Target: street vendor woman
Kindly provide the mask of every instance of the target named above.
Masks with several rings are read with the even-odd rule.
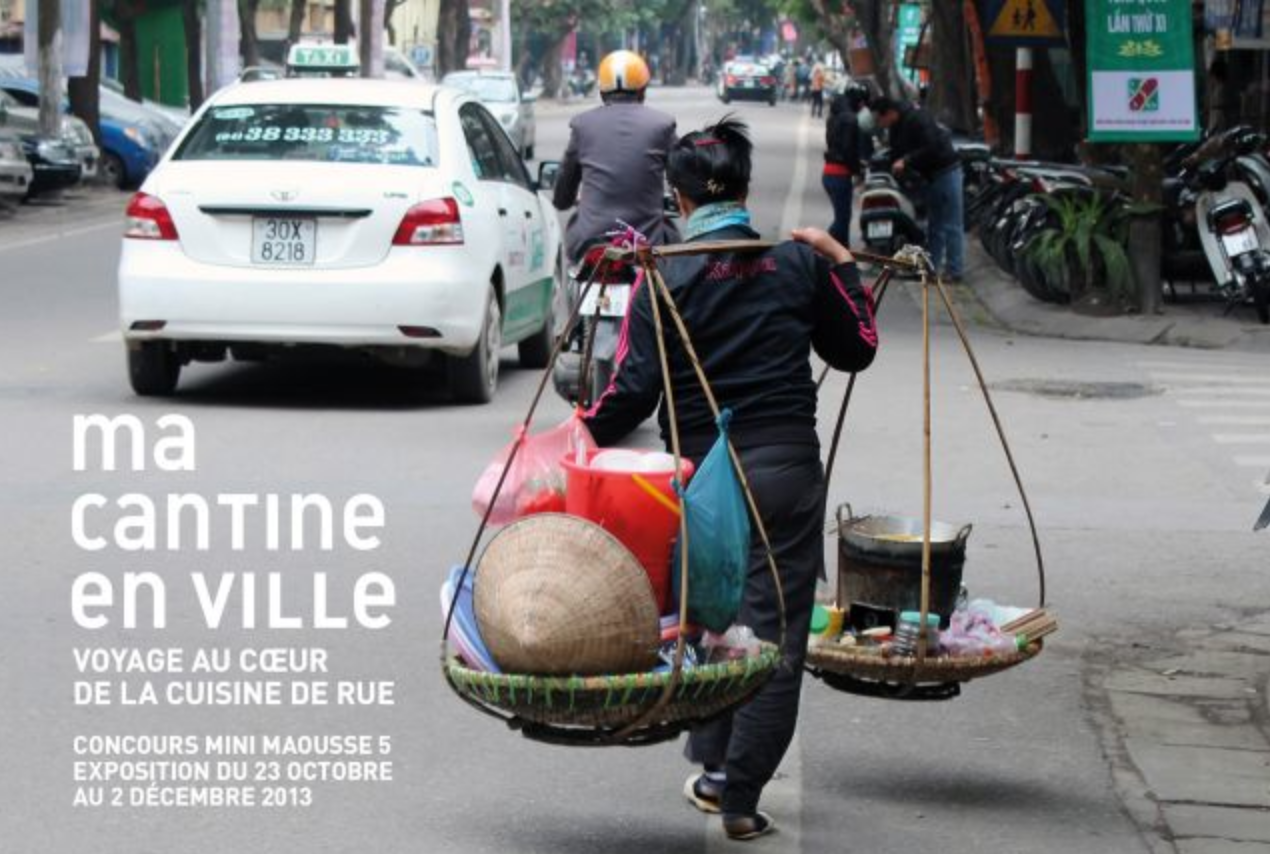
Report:
[[[794,231],[793,240],[763,251],[726,251],[661,260],[660,268],[721,407],[732,410],[731,438],[740,455],[775,554],[785,598],[788,625],[782,666],[754,699],[731,715],[693,729],[686,752],[689,760],[704,767],[685,784],[685,796],[702,811],[722,814],[725,833],[733,839],[750,839],[770,832],[774,823],[758,809],[762,788],[770,781],[793,737],[797,718],[802,671],[816,583],[823,566],[824,486],[816,426],[817,392],[809,358],[812,350],[837,370],[858,371],[872,363],[878,344],[871,296],[849,251],[824,231],[810,228]],[[688,242],[757,239],[745,205],[749,187],[752,147],[744,123],[729,118],[678,139],[668,158],[667,176],[685,217]],[[669,427],[651,303],[652,288],[645,283],[635,295],[626,321],[614,381],[587,415],[588,425],[600,446],[616,443],[658,409],[662,436],[669,448]],[[683,454],[699,463],[719,434],[715,420],[692,367],[673,332],[667,332],[670,370]],[[756,535],[739,622],[767,641],[780,640],[778,594]]]

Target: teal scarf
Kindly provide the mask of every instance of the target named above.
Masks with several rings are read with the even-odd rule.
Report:
[[[733,226],[750,226],[751,220],[749,212],[741,202],[728,201],[703,205],[695,209],[689,217],[686,224],[686,240],[692,240],[706,233]]]

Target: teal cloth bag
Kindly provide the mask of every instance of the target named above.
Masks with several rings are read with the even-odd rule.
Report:
[[[685,490],[681,491],[688,532],[688,618],[690,622],[715,632],[722,632],[732,625],[741,608],[749,562],[751,536],[749,512],[729,451],[727,434],[732,412],[724,410],[718,419],[719,435]],[[674,593],[677,598],[680,590],[680,547],[677,543],[673,560]]]

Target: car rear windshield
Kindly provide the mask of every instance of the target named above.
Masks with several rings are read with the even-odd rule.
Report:
[[[396,165],[431,167],[438,163],[438,146],[436,126],[432,115],[418,110],[378,106],[290,104],[255,104],[211,108],[199,121],[174,155],[174,160],[279,160]]]
[[[461,89],[471,94],[480,101],[500,103],[518,101],[518,94],[516,84],[511,77],[502,77],[475,75],[455,75],[445,78],[444,83]]]

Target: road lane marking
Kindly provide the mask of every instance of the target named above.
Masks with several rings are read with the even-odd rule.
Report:
[[[1214,440],[1219,444],[1233,445],[1236,444],[1270,444],[1270,434],[1223,434],[1213,434]]]
[[[1270,426],[1270,415],[1218,415],[1214,416],[1199,416],[1197,419],[1200,424],[1209,425],[1232,426]]]
[[[0,254],[67,238],[79,236],[110,228],[119,229],[122,234],[121,223],[113,217],[110,222],[103,223],[56,233],[29,239],[6,245],[0,245]]]
[[[786,198],[781,221],[779,239],[787,239],[791,231],[801,225],[803,203],[806,187],[809,135],[811,124],[810,113],[805,113],[798,129],[794,170],[789,191]]]
[[[103,344],[122,343],[122,333],[116,329],[89,339],[90,343],[99,344]]]

